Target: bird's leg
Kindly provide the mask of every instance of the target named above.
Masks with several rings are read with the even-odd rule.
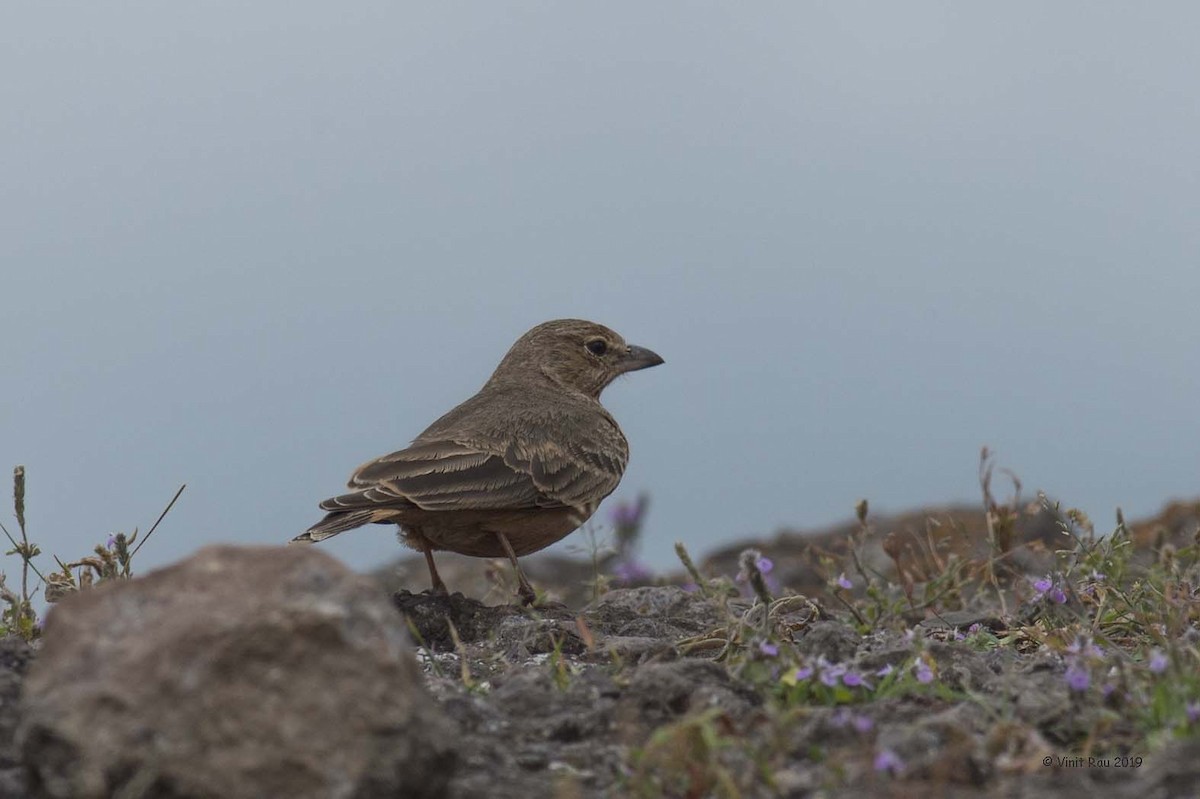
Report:
[[[427,565],[431,576],[432,588],[432,594],[440,596],[447,596],[449,592],[446,586],[438,574],[433,557],[431,545],[426,541],[423,546],[423,550]]]
[[[533,605],[536,601],[536,592],[521,570],[517,557],[506,536],[502,533],[496,532],[495,534],[499,540],[502,547],[513,565],[518,581],[518,595],[525,606]]]

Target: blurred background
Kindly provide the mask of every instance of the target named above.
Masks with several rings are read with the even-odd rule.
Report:
[[[1200,338],[1200,105],[1197,94],[1199,6],[1187,3],[819,4],[291,3],[24,4],[8,9],[0,33],[0,465],[27,465],[29,535],[49,554],[78,558],[116,530],[147,529],[181,483],[189,487],[138,560],[144,570],[212,542],[282,543],[321,517],[315,503],[337,492],[358,463],[398,448],[481,385],[514,339],[537,322],[570,315],[602,322],[666,357],[666,365],[619,380],[604,398],[632,442],[632,463],[619,490],[595,518],[601,535],[615,501],[651,494],[642,559],[669,568],[675,539],[700,554],[732,539],[847,520],[861,497],[882,511],[977,498],[978,450],[986,443],[1026,484],[1088,511],[1104,531],[1117,505],[1134,517],[1200,492],[1197,343]],[[359,569],[399,554],[389,528],[371,526],[322,545]]]

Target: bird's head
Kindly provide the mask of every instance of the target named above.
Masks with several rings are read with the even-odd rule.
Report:
[[[543,376],[564,387],[598,398],[602,390],[621,374],[662,364],[664,360],[651,350],[628,343],[616,332],[600,324],[578,319],[564,319],[545,322],[531,329],[517,340],[495,371],[491,380],[515,378],[532,373]]]

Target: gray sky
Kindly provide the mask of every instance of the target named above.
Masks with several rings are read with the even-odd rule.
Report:
[[[604,397],[632,441],[632,464],[614,499],[652,492],[646,559],[668,567],[676,538],[698,554],[728,539],[846,519],[860,496],[882,510],[974,498],[978,448],[988,443],[1026,482],[1087,510],[1106,529],[1115,507],[1147,515],[1171,497],[1198,495],[1200,124],[1196,3],[1119,3],[451,4],[287,3],[22,4],[8,8],[0,34],[0,375],[0,464],[28,466],[30,532],[45,551],[76,558],[114,529],[147,528],[181,482],[190,488],[140,558],[150,567],[214,541],[283,542],[319,518],[316,502],[338,491],[358,463],[402,446],[441,413],[476,390],[515,338],[535,323],[567,315],[597,320],[664,355],[667,365],[620,380]],[[362,568],[399,552],[387,527],[339,535],[324,548]]]

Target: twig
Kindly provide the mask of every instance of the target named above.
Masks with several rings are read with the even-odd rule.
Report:
[[[130,554],[130,560],[139,551],[141,547],[149,538],[173,506],[186,487],[186,484],[182,484],[179,489],[142,540],[137,545]]]
[[[0,524],[0,531],[3,531],[5,535],[8,539],[19,552],[21,547],[15,540],[1,521]],[[37,568],[31,561],[28,561],[29,568],[31,568],[38,577],[42,579],[43,582],[46,582],[45,578]]]

